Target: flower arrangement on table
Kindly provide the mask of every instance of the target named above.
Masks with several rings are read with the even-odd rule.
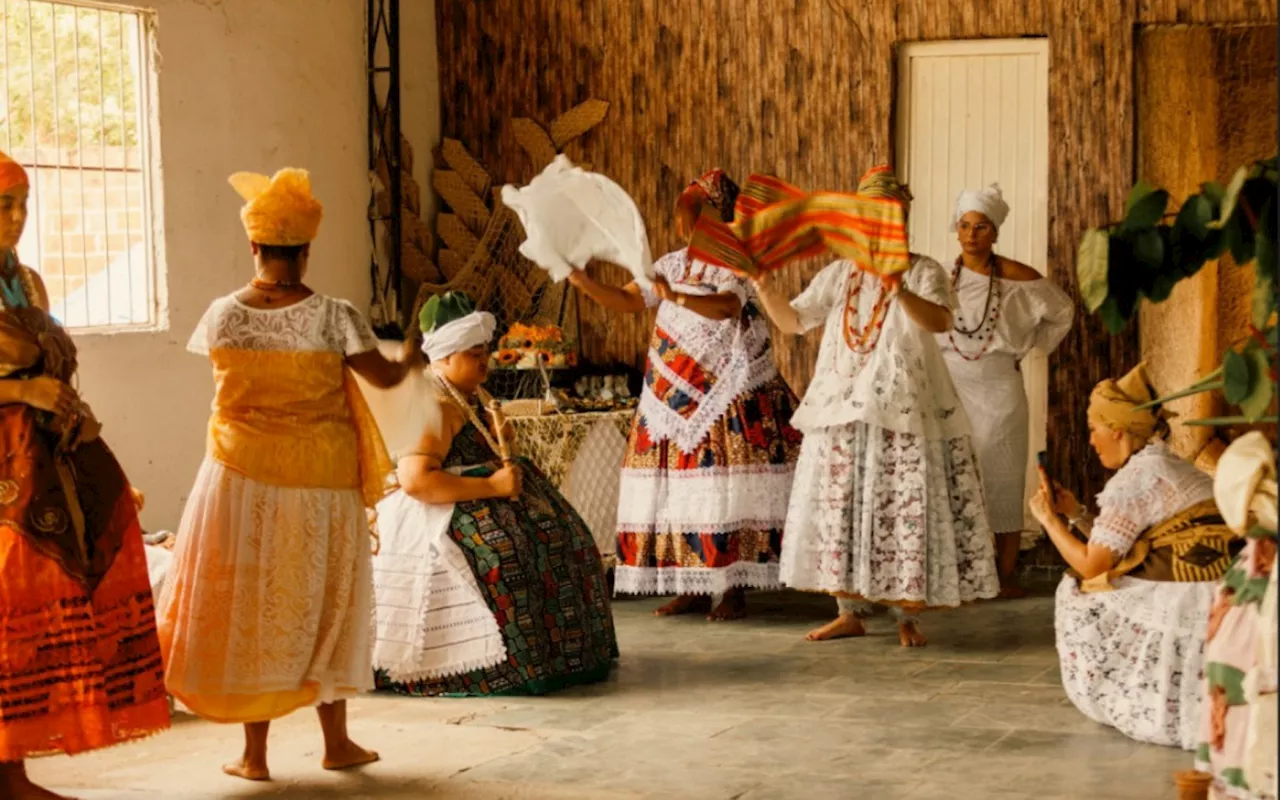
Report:
[[[491,367],[498,369],[533,370],[542,369],[565,369],[577,366],[578,358],[575,342],[567,341],[561,328],[553,325],[539,326],[515,323],[499,341],[498,346],[491,356]]]

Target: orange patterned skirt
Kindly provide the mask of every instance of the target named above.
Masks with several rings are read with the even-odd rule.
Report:
[[[0,761],[14,761],[50,753],[74,754],[141,738],[168,728],[169,715],[141,529],[127,482],[109,450],[100,441],[85,445],[62,460],[65,473],[73,476],[78,509],[83,513],[86,553],[67,552],[68,507],[49,444],[28,407],[0,407]]]

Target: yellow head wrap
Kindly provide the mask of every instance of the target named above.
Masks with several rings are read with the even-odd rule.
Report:
[[[1099,383],[1091,393],[1087,413],[1090,426],[1099,426],[1129,434],[1143,440],[1149,439],[1154,433],[1161,417],[1153,408],[1139,409],[1138,407],[1153,400],[1155,396],[1143,362],[1119,380],[1107,379]]]
[[[322,204],[312,196],[308,171],[302,169],[286,168],[280,170],[271,178],[255,173],[240,172],[230,176],[229,182],[246,202],[241,211],[241,218],[249,239],[257,244],[275,246],[296,246],[308,244],[316,237],[323,212]]]

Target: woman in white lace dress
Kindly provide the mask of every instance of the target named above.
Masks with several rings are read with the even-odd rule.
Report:
[[[711,613],[712,620],[734,619],[745,615],[744,588],[777,588],[783,528],[801,436],[789,423],[797,400],[774,364],[768,327],[752,302],[750,285],[731,271],[690,260],[686,248],[657,260],[654,290],[643,290],[634,282],[621,289],[603,285],[576,269],[569,281],[610,310],[631,314],[658,307],[639,407],[634,420],[621,476],[616,590],[632,594],[677,594],[675,599],[658,610],[659,616],[695,611],[699,597],[723,595]],[[704,204],[717,209],[724,220],[731,220],[738,188],[718,169],[703,176],[683,193],[678,211],[683,232],[690,232]]]
[[[383,358],[368,323],[348,302],[313,293],[302,281],[322,212],[303,170],[281,170],[274,178],[238,173],[231,181],[247,202],[241,214],[255,258],[256,276],[246,288],[212,303],[189,342],[190,351],[211,358],[216,386],[205,457],[183,514],[171,569],[158,604],[159,631],[169,692],[193,712],[211,721],[244,724],[245,748],[241,758],[223,768],[228,774],[251,780],[267,780],[266,744],[270,721],[303,707],[316,705],[324,736],[323,767],[338,770],[376,760],[377,754],[357,746],[347,735],[345,699],[373,688],[371,559],[373,544],[367,514],[385,492],[394,468],[351,374],[353,370],[376,386],[389,387],[403,380],[417,350],[409,341],[399,362]]]
[[[973,426],[973,439],[978,456],[989,521],[996,535],[1001,597],[1020,597],[1026,594],[1017,584],[1017,558],[1023,539],[1029,428],[1028,403],[1019,364],[1034,347],[1050,354],[1070,330],[1074,311],[1070,296],[1031,267],[996,254],[993,249],[1009,210],[997,185],[982,190],[960,192],[952,221],[962,249],[950,275],[958,300],[954,327],[937,337],[947,365]],[[1027,536],[1027,545],[1034,543],[1034,536]]]
[[[1117,470],[1097,498],[1098,516],[1090,516],[1066,489],[1042,486],[1031,507],[1073,572],[1063,578],[1055,598],[1055,624],[1063,684],[1070,699],[1086,716],[1142,742],[1192,749],[1196,743],[1200,708],[1200,675],[1210,607],[1217,581],[1230,565],[1234,539],[1213,502],[1213,482],[1210,476],[1175,455],[1160,439],[1165,427],[1155,411],[1138,407],[1154,397],[1141,366],[1119,381],[1105,380],[1093,391],[1088,411],[1092,445],[1104,467]],[[1087,536],[1087,543],[1071,535],[1072,526]]]
[[[900,286],[842,260],[827,266],[793,302],[758,284],[757,293],[769,315],[784,333],[799,334],[826,324],[812,381],[793,422],[805,435],[787,517],[781,569],[782,583],[794,588],[836,594],[840,605],[837,620],[808,634],[811,641],[866,634],[861,619],[872,602],[894,606],[903,647],[925,645],[914,612],[952,606],[997,595],[994,550],[967,419],[933,335],[949,329],[954,303],[947,272],[934,260],[915,254]],[[865,177],[857,192],[909,204],[909,194],[883,169]]]

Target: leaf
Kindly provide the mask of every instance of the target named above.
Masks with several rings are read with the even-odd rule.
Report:
[[[1175,227],[1185,231],[1199,241],[1203,241],[1208,234],[1208,224],[1213,220],[1213,209],[1208,199],[1202,195],[1197,194],[1189,197],[1183,205],[1175,220]]]
[[[1110,238],[1106,231],[1090,228],[1082,237],[1078,253],[1077,268],[1077,279],[1081,295],[1086,307],[1091,313],[1097,311],[1108,297],[1109,251]]]
[[[1131,189],[1126,199],[1125,210],[1126,217],[1131,213],[1136,204],[1148,196],[1156,192],[1157,188],[1143,181],[1138,181]]]
[[[1259,329],[1264,328],[1277,307],[1274,279],[1272,275],[1262,270],[1257,270],[1257,280],[1252,294],[1251,311],[1251,319],[1253,326]]]
[[[1254,260],[1256,245],[1254,229],[1243,214],[1237,214],[1229,221],[1224,230],[1225,239],[1233,258],[1239,266],[1244,266]]]
[[[1109,333],[1115,335],[1123,331],[1128,321],[1128,316],[1122,313],[1114,298],[1108,296],[1099,308],[1098,313]]]
[[[1224,353],[1223,364],[1223,394],[1228,403],[1236,406],[1250,393],[1252,380],[1249,361],[1240,353],[1234,350],[1228,350]]]
[[[1248,393],[1238,404],[1242,413],[1251,422],[1256,422],[1264,416],[1270,407],[1275,395],[1275,385],[1270,376],[1271,361],[1268,353],[1260,347],[1254,346],[1246,349],[1244,356],[1248,361],[1251,380],[1252,384]]]
[[[1226,193],[1225,188],[1220,184],[1210,181],[1201,184],[1201,193],[1209,202],[1215,212],[1220,208]]]
[[[1168,205],[1169,195],[1166,190],[1156,190],[1140,182],[1131,192],[1127,205],[1123,229],[1132,232],[1144,231],[1156,225],[1162,218]]]
[[[1236,172],[1221,198],[1219,206],[1217,219],[1209,223],[1210,229],[1222,229],[1230,219],[1236,210],[1236,205],[1239,194],[1249,176],[1248,168],[1242,166]]]
[[[1164,238],[1158,228],[1149,228],[1135,234],[1130,240],[1133,257],[1140,265],[1153,273],[1159,273],[1163,271],[1166,248]]]

